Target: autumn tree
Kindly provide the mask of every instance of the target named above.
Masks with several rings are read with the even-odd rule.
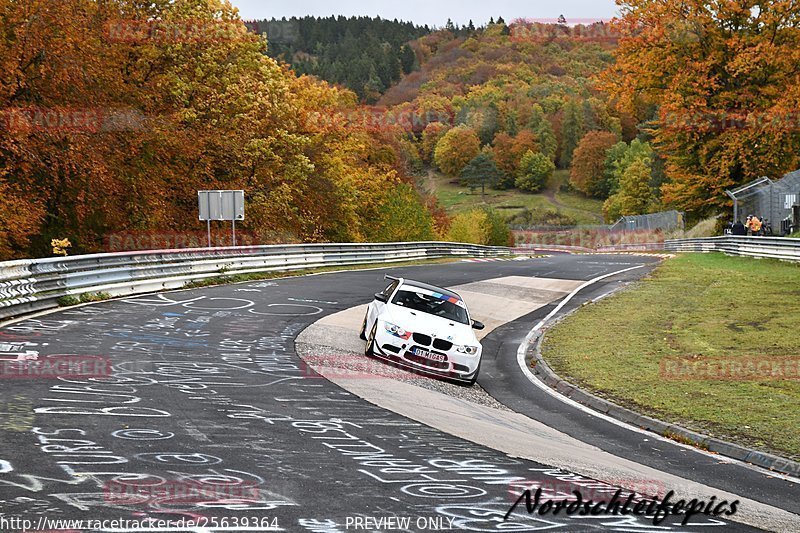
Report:
[[[506,133],[499,133],[495,138],[492,151],[497,166],[503,174],[497,184],[498,188],[504,189],[509,188],[514,186],[514,181],[523,155],[528,151],[538,151],[539,145],[536,136],[532,131],[526,129],[519,132],[516,136],[512,136]]]
[[[609,185],[605,179],[606,152],[617,142],[617,136],[609,132],[593,131],[586,134],[581,140],[573,155],[572,166],[570,172],[570,183],[578,190],[589,196],[600,198],[607,198],[609,194]]]
[[[524,191],[531,192],[539,192],[546,187],[548,180],[552,177],[555,167],[552,161],[546,156],[539,152],[528,151],[522,158],[515,183],[518,188]]]
[[[434,153],[434,159],[437,166],[443,173],[453,176],[459,175],[461,171],[480,151],[481,144],[476,132],[467,126],[461,125],[450,130],[440,139],[436,146]]]
[[[392,242],[432,240],[434,236],[433,227],[433,220],[430,213],[425,208],[413,187],[402,182],[387,191],[378,210],[378,218],[369,225],[366,232],[367,239],[371,242]]]
[[[487,244],[489,236],[489,225],[487,224],[488,218],[486,212],[482,210],[476,209],[456,214],[453,218],[447,236],[447,240],[458,243]]]
[[[617,192],[623,174],[632,163],[638,160],[644,160],[648,166],[652,166],[655,155],[649,143],[641,141],[640,139],[635,139],[629,144],[622,141],[616,144],[607,150],[603,174],[606,185],[605,186],[611,196]]]
[[[656,200],[654,193],[650,186],[651,174],[651,169],[646,160],[639,159],[633,162],[623,173],[619,186],[619,192],[609,198],[604,205],[604,214],[608,222],[612,222],[622,216],[645,214],[650,211]]]
[[[423,131],[420,143],[420,154],[424,162],[429,163],[433,162],[435,148],[442,136],[446,133],[449,128],[447,125],[440,122],[432,122],[427,125]]]
[[[0,0],[4,32],[0,45],[0,107],[9,127],[0,128],[0,252],[4,257],[50,255],[52,239],[70,239],[73,253],[102,250],[110,232],[187,232],[204,230],[197,220],[196,194],[199,189],[245,189],[249,215],[241,227],[263,242],[330,241],[362,241],[370,238],[371,224],[380,217],[379,206],[391,204],[386,196],[392,190],[409,202],[413,191],[397,189],[405,179],[400,161],[403,146],[389,141],[387,132],[375,131],[359,121],[339,119],[356,115],[356,94],[292,72],[266,55],[266,41],[248,31],[230,4],[221,0],[139,3],[85,0]],[[384,219],[386,231],[400,236],[405,216]]]
[[[456,214],[453,218],[447,237],[451,242],[458,242],[498,246],[510,246],[512,242],[511,232],[503,217],[491,209],[484,208],[482,209],[474,209]]]
[[[800,29],[796,23],[797,6],[794,0],[745,1],[731,2],[625,0],[620,2],[622,15],[613,28],[621,35],[615,63],[602,75],[602,85],[624,110],[648,122],[654,145],[664,157],[668,182],[662,186],[664,202],[701,215],[714,214],[728,202],[724,190],[761,176],[778,176],[800,165],[800,132],[794,120],[800,99],[800,86],[797,82],[797,66],[800,62]]]

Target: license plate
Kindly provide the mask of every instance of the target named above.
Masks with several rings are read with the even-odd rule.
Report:
[[[444,362],[447,360],[445,355],[433,353],[416,347],[415,352],[416,355],[422,357],[435,361],[440,362]]]

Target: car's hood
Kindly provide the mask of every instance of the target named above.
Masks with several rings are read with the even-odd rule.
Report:
[[[474,345],[478,342],[471,326],[418,311],[414,311],[400,306],[388,304],[385,319],[394,324],[412,333],[420,333],[450,341],[456,344],[465,344]]]

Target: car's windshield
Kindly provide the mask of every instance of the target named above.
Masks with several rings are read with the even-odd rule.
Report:
[[[406,286],[401,288],[396,294],[392,301],[393,304],[447,319],[463,324],[469,324],[468,314],[463,302],[455,298],[431,292],[413,287]]]

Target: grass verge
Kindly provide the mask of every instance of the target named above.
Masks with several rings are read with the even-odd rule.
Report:
[[[92,293],[83,293],[78,296],[67,295],[58,298],[57,302],[60,307],[66,307],[84,303],[104,301],[112,298],[109,294],[102,292]]]
[[[800,355],[800,338],[797,334],[800,314],[800,265],[771,260],[731,257],[720,254],[687,254],[665,261],[655,272],[632,287],[578,311],[547,332],[542,354],[557,374],[578,385],[623,406],[712,436],[800,461],[800,381],[797,377],[797,359],[788,362],[784,359]],[[697,369],[719,357],[736,364],[782,357],[784,375],[794,374],[794,379],[753,379],[721,380],[695,375],[690,379],[673,379],[666,362],[677,362],[681,369]]]
[[[471,193],[469,188],[453,183],[453,178],[431,171],[425,184],[426,188],[437,197],[440,203],[451,215],[463,211],[480,207],[491,207],[508,218],[526,209],[537,211],[551,210],[559,212],[573,218],[579,224],[597,224],[602,217],[602,201],[588,198],[576,192],[554,192],[553,200],[545,194],[532,194],[514,189],[502,190],[487,188],[483,196],[480,190]],[[557,190],[567,177],[566,171],[557,171],[548,187],[552,190]]]

